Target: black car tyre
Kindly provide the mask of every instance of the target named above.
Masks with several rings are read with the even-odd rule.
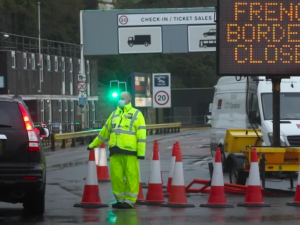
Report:
[[[133,43],[129,43],[129,46],[132,47],[133,45]]]
[[[230,183],[234,184],[245,185],[246,183],[247,173],[238,169],[236,165],[233,165],[230,169],[229,173]]]
[[[149,44],[148,42],[145,42],[145,43],[146,48]]]
[[[30,194],[26,200],[24,201],[23,206],[26,213],[33,215],[43,215],[45,211],[45,191],[46,187],[44,185],[44,188],[38,192]]]

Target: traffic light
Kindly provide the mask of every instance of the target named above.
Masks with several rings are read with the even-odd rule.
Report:
[[[112,98],[117,98],[119,95],[119,81],[117,80],[114,80],[110,81],[110,93]]]
[[[113,98],[117,98],[118,97],[118,93],[117,92],[113,92],[112,95]]]

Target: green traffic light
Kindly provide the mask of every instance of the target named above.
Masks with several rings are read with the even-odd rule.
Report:
[[[114,98],[118,97],[118,93],[117,92],[113,92],[112,95],[113,99]]]

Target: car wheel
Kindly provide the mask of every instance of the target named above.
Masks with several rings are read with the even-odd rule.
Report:
[[[204,37],[207,37],[207,34],[204,34]]]
[[[129,43],[129,46],[132,47],[133,45],[133,43]]]
[[[247,173],[244,172],[239,170],[236,165],[233,165],[230,169],[229,175],[230,181],[230,183],[234,184],[245,185],[246,183]]]
[[[45,210],[45,191],[46,187],[43,188],[43,189],[36,193],[34,193],[30,194],[24,202],[23,205],[24,209],[27,214],[34,215],[43,215]]]
[[[145,44],[146,48],[149,44],[147,41]]]

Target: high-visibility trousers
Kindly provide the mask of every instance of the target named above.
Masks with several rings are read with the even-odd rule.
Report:
[[[116,199],[120,202],[125,202],[132,205],[136,202],[138,196],[139,190],[139,164],[137,156],[131,155],[116,154],[110,157],[111,180],[112,188]],[[124,179],[125,176],[126,182]]]

